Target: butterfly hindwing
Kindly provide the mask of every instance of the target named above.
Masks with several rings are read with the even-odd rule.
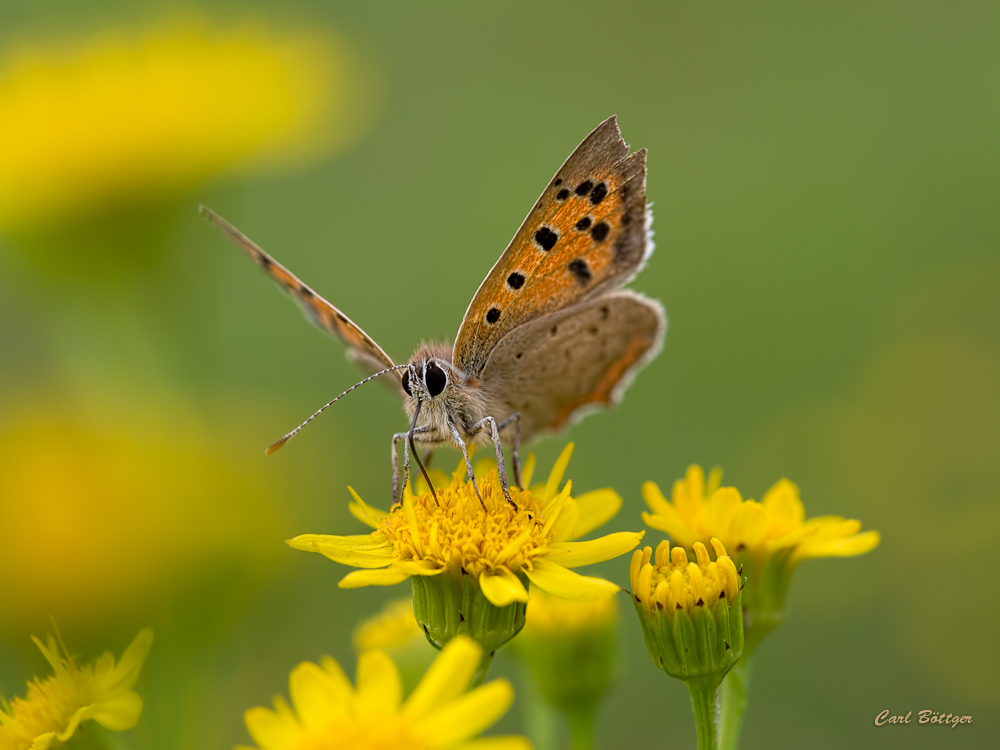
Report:
[[[627,283],[641,267],[650,249],[645,193],[646,149],[630,155],[613,116],[601,124],[582,142],[556,174],[472,300],[456,337],[453,361],[466,372],[477,376],[483,369],[493,347],[509,332],[529,321],[581,301],[612,291]]]
[[[491,352],[482,374],[483,387],[488,402],[496,413],[519,413],[521,417],[521,438],[528,440],[539,431],[558,430],[575,417],[590,409],[615,403],[638,371],[659,351],[667,323],[660,304],[627,289],[585,301],[522,325],[506,335]]]
[[[306,316],[317,325],[346,344],[352,357],[367,369],[382,369],[395,366],[393,360],[359,327],[338,309],[315,292],[230,224],[209,209],[202,207],[200,211],[238,245],[299,304]]]

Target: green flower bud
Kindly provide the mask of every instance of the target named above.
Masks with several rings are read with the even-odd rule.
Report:
[[[721,542],[713,538],[712,543],[718,558],[712,563],[704,544],[694,543],[697,562],[689,562],[683,547],[670,550],[668,541],[660,542],[653,559],[652,547],[634,552],[630,574],[634,605],[640,621],[648,651],[654,662],[669,675],[686,681],[703,677],[713,677],[716,686],[743,653],[744,638],[739,579],[736,568]]]

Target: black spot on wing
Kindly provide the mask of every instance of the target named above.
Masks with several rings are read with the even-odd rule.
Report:
[[[562,189],[557,193],[556,198],[561,201],[565,200],[569,197],[570,193],[568,189]]]
[[[606,222],[602,221],[593,226],[590,232],[595,241],[600,242],[606,238],[610,230],[610,226]]]
[[[563,180],[562,178],[558,178],[554,180],[553,184],[554,186],[558,186],[562,184]]]
[[[576,187],[575,192],[578,196],[585,196],[590,193],[594,186],[590,180],[585,180]]]
[[[602,181],[592,191],[589,199],[591,203],[596,206],[605,198],[608,192],[606,184]]]
[[[497,322],[500,318],[501,312],[498,308],[494,307],[489,310],[486,316],[487,323],[493,324]]]
[[[558,239],[559,235],[549,227],[543,226],[535,232],[534,239],[537,244],[545,251],[551,251]]]
[[[581,219],[575,224],[575,229],[579,231],[586,231],[590,226],[593,220],[588,216],[586,216]]]
[[[507,280],[507,285],[511,288],[516,290],[521,288],[525,282],[525,278],[522,274],[515,272],[510,274]]]
[[[592,273],[586,261],[580,257],[571,261],[568,265],[568,269],[575,277],[581,285],[586,286],[592,278]]]

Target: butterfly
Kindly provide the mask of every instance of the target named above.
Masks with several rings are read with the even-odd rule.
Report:
[[[502,446],[509,443],[515,480],[521,487],[520,444],[545,431],[556,431],[589,411],[616,403],[638,371],[660,351],[667,321],[660,303],[624,288],[641,269],[653,250],[645,191],[646,149],[630,154],[613,115],[587,136],[559,169],[473,297],[458,330],[454,345],[421,343],[407,363],[399,365],[357,325],[219,216],[202,206],[202,213],[225,233],[294,298],[312,321],[347,345],[349,356],[373,374],[361,383],[387,373],[395,374],[411,428],[392,435],[393,501],[399,500],[398,442],[404,441],[403,487],[408,480],[411,450],[426,480],[427,475],[413,441],[432,448],[448,444],[462,451],[472,486],[479,495],[468,451],[470,444],[494,445],[500,481],[506,500],[516,508],[510,496]],[[267,449],[276,450],[336,399]]]

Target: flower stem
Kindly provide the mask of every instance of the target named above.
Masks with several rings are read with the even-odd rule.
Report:
[[[590,750],[594,747],[595,711],[596,706],[592,705],[582,706],[566,715],[569,720],[571,732],[571,744],[572,750]]]
[[[473,677],[470,688],[477,687],[483,684],[486,678],[489,669],[492,663],[494,652],[484,652],[478,669]]]
[[[718,750],[720,715],[720,701],[719,678],[714,675],[707,675],[702,677],[691,679],[686,681],[692,702],[692,707],[696,722],[698,745],[698,750]]]
[[[722,697],[722,721],[720,741],[720,750],[737,750],[739,743],[743,717],[746,709],[752,668],[752,661],[750,655],[745,653],[741,659],[736,663],[723,682],[721,689]]]

